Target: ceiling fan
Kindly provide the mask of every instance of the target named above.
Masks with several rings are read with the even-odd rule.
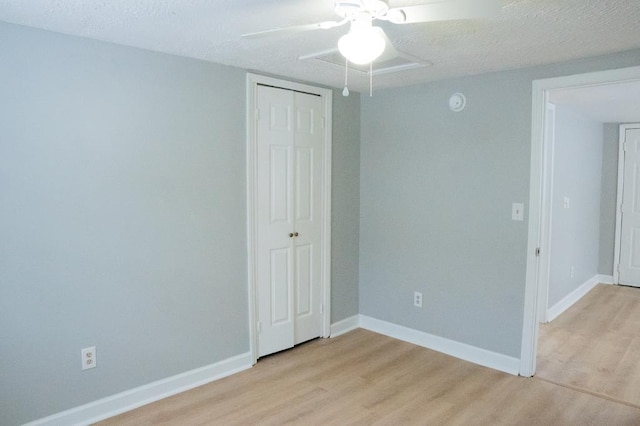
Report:
[[[341,54],[350,62],[361,65],[371,63],[379,57],[388,45],[392,48],[391,44],[382,29],[373,25],[374,20],[387,21],[394,24],[405,24],[489,17],[499,13],[501,6],[501,0],[437,0],[418,5],[390,8],[387,0],[335,0],[334,5],[334,11],[342,19],[282,28],[246,34],[241,37],[248,38],[254,38],[293,33],[304,31],[335,28],[350,23],[350,31],[338,40],[338,48]]]

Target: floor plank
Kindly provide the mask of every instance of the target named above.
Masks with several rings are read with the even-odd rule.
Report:
[[[520,378],[466,362],[417,346],[364,330],[359,329],[333,339],[320,339],[263,359],[252,369],[146,406],[99,423],[103,425],[281,425],[285,424],[308,425],[551,425],[640,425],[640,409],[535,379]]]
[[[599,284],[577,303],[552,322],[541,326],[539,339],[536,377],[547,381],[635,406],[640,408],[640,289],[634,288]]]

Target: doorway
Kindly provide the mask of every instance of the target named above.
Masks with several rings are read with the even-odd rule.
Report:
[[[616,283],[640,288],[640,167],[640,123],[620,125],[619,156],[619,169],[617,210],[617,227],[615,251],[615,264],[614,279]]]
[[[548,256],[549,246],[548,230],[550,226],[549,220],[549,165],[545,159],[548,158],[548,148],[545,143],[545,119],[550,92],[555,90],[599,86],[608,84],[640,81],[640,67],[621,69],[533,81],[532,140],[530,190],[530,204],[527,270],[525,293],[525,304],[521,350],[520,375],[529,377],[535,374],[538,336],[540,291],[543,281],[548,275],[548,261],[542,261],[541,257]]]
[[[250,348],[254,363],[261,357],[293,346],[316,337],[328,337],[330,332],[330,314],[331,148],[331,110],[332,94],[330,90],[252,74],[247,75],[247,205]]]

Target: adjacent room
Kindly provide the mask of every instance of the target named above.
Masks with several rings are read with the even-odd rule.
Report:
[[[540,318],[545,324],[541,327],[536,377],[566,387],[637,405],[639,401],[633,388],[639,374],[637,333],[638,303],[640,294],[631,261],[634,245],[624,241],[633,236],[633,212],[622,207],[634,205],[634,156],[630,154],[639,125],[626,123],[638,123],[640,108],[636,100],[640,94],[638,82],[604,84],[581,88],[562,88],[551,91],[547,107],[548,163],[550,234],[548,277],[541,287]],[[614,282],[627,286],[611,286]]]
[[[640,112],[632,94],[640,81],[640,8],[635,0],[353,0],[272,0],[175,2],[168,0],[0,0],[0,425],[141,424],[619,424],[640,424],[640,405],[629,382],[616,381],[619,376],[639,377],[636,309],[640,279],[634,281],[634,228],[619,202],[629,167],[619,167],[627,146],[637,144]],[[598,117],[624,103],[628,116]],[[578,365],[568,348],[584,354]],[[587,324],[596,338],[577,328]]]

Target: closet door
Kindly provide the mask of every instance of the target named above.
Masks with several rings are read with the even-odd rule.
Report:
[[[321,204],[322,182],[323,135],[320,97],[267,86],[259,86],[256,99],[257,163],[257,242],[256,246],[257,280],[258,357],[292,347],[296,344],[322,335],[321,291],[320,270],[322,208]]]
[[[322,172],[323,150],[322,101],[320,96],[306,94],[295,92],[294,113],[295,117],[294,130],[295,171],[294,176],[294,210],[295,284],[295,314],[294,343],[298,344],[322,335],[321,264],[321,234],[322,194],[321,187],[323,180]]]

